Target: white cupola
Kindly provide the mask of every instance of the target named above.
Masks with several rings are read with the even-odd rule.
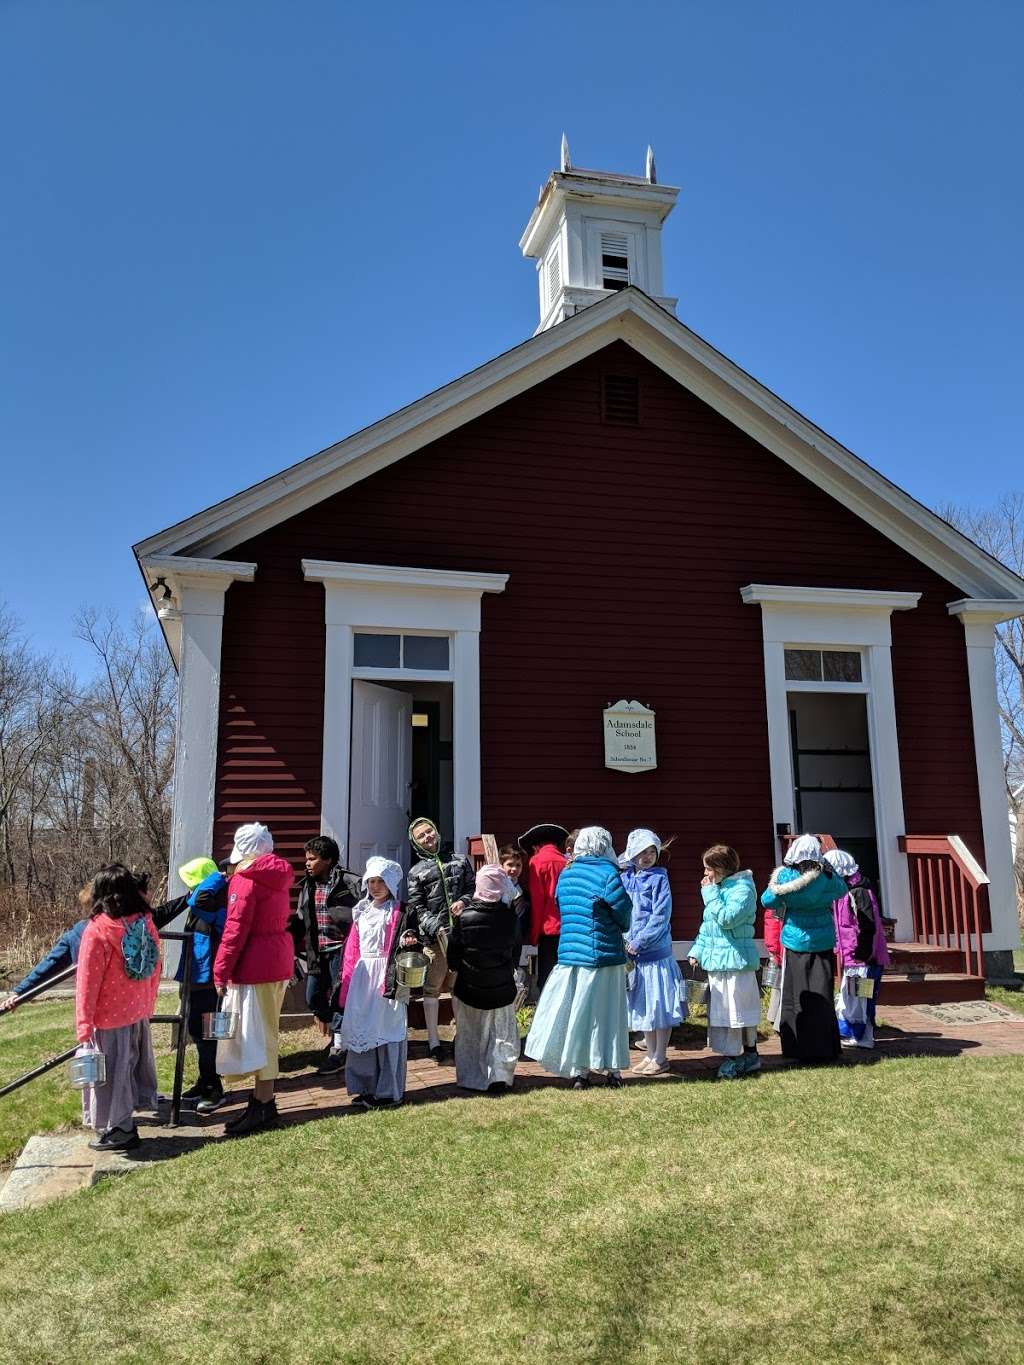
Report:
[[[568,143],[563,133],[559,171],[553,171],[543,188],[519,244],[524,256],[537,260],[541,320],[536,332],[543,331],[618,290],[634,284],[673,313],[678,299],[663,296],[661,230],[678,197],[679,188],[657,184],[653,150],[647,149],[644,176],[635,176],[576,168],[571,165]]]

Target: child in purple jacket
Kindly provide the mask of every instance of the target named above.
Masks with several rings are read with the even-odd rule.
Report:
[[[860,873],[858,865],[850,853],[838,849],[826,852],[824,856],[834,870],[848,885],[848,893],[834,902],[833,909],[837,942],[837,954],[842,971],[841,986],[835,1001],[841,1042],[843,1048],[873,1049],[876,1008],[880,981],[884,968],[891,963],[884,935],[877,897],[868,880]]]

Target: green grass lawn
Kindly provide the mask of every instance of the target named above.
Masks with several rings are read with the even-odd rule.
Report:
[[[26,1140],[35,1133],[57,1131],[77,1126],[81,1115],[81,1096],[67,1084],[65,1064],[0,1100],[0,1172],[16,1158]],[[0,1086],[74,1044],[74,1009],[72,1001],[57,1001],[22,1006],[9,1015],[0,1016]],[[173,1082],[174,1056],[170,1051],[171,1027],[155,1024],[153,1033],[160,1085],[169,1093]],[[195,1080],[195,1049],[186,1052],[186,1087]],[[160,994],[160,1009],[170,1013],[177,1008],[177,996]]]
[[[1024,1328],[1024,1164],[1021,1160],[1024,1058],[964,1058],[891,1060],[840,1069],[779,1071],[729,1085],[703,1079],[578,1094],[555,1086],[497,1100],[485,1097],[328,1119],[239,1142],[220,1143],[42,1209],[0,1220],[0,1359],[27,1362],[397,1362],[773,1362],[1017,1362]]]

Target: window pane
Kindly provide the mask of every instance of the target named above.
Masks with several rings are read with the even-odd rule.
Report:
[[[361,634],[357,633],[354,638],[354,663],[356,667],[398,668],[400,664],[400,635]]]
[[[785,657],[785,676],[787,680],[800,681],[821,681],[822,675],[821,652],[814,650],[785,649],[784,653]]]
[[[824,681],[860,682],[862,678],[861,656],[859,652],[847,651],[823,651],[823,663]]]
[[[428,636],[404,635],[403,640],[404,667],[408,669],[445,670],[449,669],[449,638],[442,636]]]

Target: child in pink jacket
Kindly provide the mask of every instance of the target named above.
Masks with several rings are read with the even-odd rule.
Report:
[[[91,891],[92,915],[84,931],[79,952],[76,985],[76,1031],[79,1042],[99,1049],[106,1061],[105,1083],[83,1090],[83,1123],[96,1129],[100,1135],[88,1145],[96,1150],[132,1150],[140,1141],[134,1118],[135,1109],[156,1106],[157,1081],[149,1019],[154,1010],[159,980],[159,940],[148,905],[132,872],[120,863],[102,867],[93,880]]]
[[[884,933],[877,897],[867,878],[863,876],[855,859],[847,851],[836,849],[825,853],[824,858],[847,884],[848,893],[833,903],[837,943],[837,954],[842,975],[836,1006],[841,1045],[845,1048],[873,1049],[876,1007],[882,974],[891,961]]]

